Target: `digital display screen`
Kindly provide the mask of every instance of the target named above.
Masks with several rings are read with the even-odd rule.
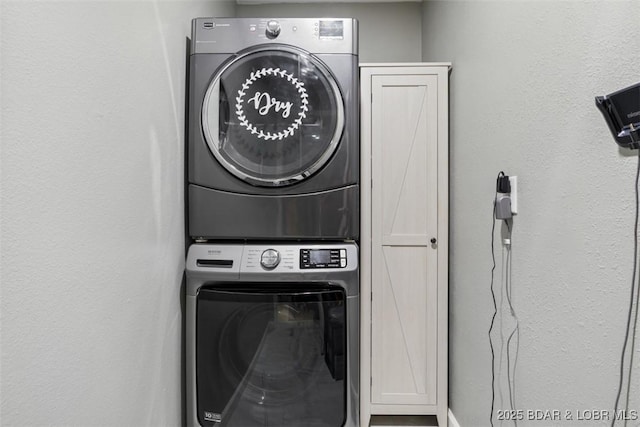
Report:
[[[310,253],[310,258],[311,264],[315,265],[320,264],[326,264],[330,263],[331,259],[331,254],[330,250],[311,250]]]
[[[343,39],[344,35],[344,24],[342,20],[334,20],[330,21],[326,20],[320,20],[319,23],[319,39]]]

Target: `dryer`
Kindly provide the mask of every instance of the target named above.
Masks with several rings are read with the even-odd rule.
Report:
[[[322,19],[197,18],[192,21],[188,111],[188,234],[196,240],[223,239],[283,240],[290,239],[321,240],[357,240],[359,236],[359,135],[358,52],[357,21],[353,19],[328,18]]]

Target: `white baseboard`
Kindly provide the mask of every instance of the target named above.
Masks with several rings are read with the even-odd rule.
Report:
[[[457,420],[450,409],[449,408],[447,417],[448,419],[448,423],[449,427],[461,427]]]

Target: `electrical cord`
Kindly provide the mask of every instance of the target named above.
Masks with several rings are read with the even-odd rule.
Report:
[[[638,155],[638,162],[635,181],[635,213],[634,232],[633,269],[631,285],[631,294],[624,341],[621,356],[620,373],[620,377],[611,426],[615,425],[619,403],[623,387],[624,377],[624,369],[627,346],[631,329],[631,321],[634,305],[634,297],[635,295],[636,311],[634,320],[633,335],[630,360],[632,365],[633,359],[633,351],[635,344],[635,333],[637,328],[638,312],[638,295],[636,295],[636,278],[638,259],[638,229],[640,205],[640,198],[638,185],[640,178],[640,149]],[[627,393],[625,410],[628,411],[630,385],[631,381],[632,366],[630,365],[629,370],[629,374],[627,386]]]
[[[516,322],[506,341],[507,380],[510,410],[514,413],[516,406],[516,381],[515,377],[520,341],[519,320],[514,308],[512,298],[512,221],[506,218],[505,225],[508,233],[503,242],[503,250],[501,282],[501,296],[506,295],[510,314]],[[494,307],[494,311],[488,333],[491,352],[492,391],[490,424],[493,427],[493,417],[496,401],[495,390],[496,374],[495,370],[496,356],[491,334],[493,330],[498,312],[498,307],[494,288],[496,263],[495,254],[495,233],[497,202],[498,191],[501,187],[499,183],[501,178],[506,177],[502,170],[496,178],[496,193],[494,199],[492,223],[491,249],[492,257],[491,282],[490,288]],[[500,335],[501,341],[499,371],[502,372],[502,357],[505,345],[502,322],[503,317],[501,313],[500,320]],[[513,364],[511,358],[511,346],[514,336],[516,337],[515,353]],[[502,386],[499,385],[501,403],[505,403],[502,396]],[[512,417],[513,423],[517,427],[517,417]],[[499,307],[503,307],[502,299]]]
[[[495,352],[491,338],[491,334],[497,314],[497,307],[496,298],[493,285],[494,285],[494,274],[496,266],[495,257],[495,252],[494,241],[496,220],[497,188],[496,190],[493,205],[492,220],[491,243],[492,264],[491,275],[491,282],[490,287],[494,310],[490,326],[488,333],[491,352],[491,371],[492,375],[491,388],[492,389],[491,400],[490,425],[493,427],[493,419],[495,400]],[[501,177],[505,175],[502,170],[497,176],[496,181]]]
[[[633,325],[633,330],[631,334],[631,346],[629,366],[629,373],[628,373],[625,408],[625,415],[629,414],[629,401],[631,392],[630,388],[633,375],[633,370],[635,351],[636,346],[635,343],[637,334],[638,318],[638,313],[640,301],[640,288],[636,287],[635,310]],[[625,416],[625,427],[627,426],[628,419]]]
[[[496,318],[495,328],[499,328],[500,334],[499,333],[500,339],[499,357],[496,357],[496,375],[497,388],[496,405],[500,405],[504,406],[505,399],[504,399],[502,383],[503,373],[503,360],[506,353],[505,351],[506,339],[504,335],[504,319],[502,315],[502,307],[504,307],[504,302],[505,296],[503,290],[507,281],[506,260],[507,254],[507,250],[506,246],[502,245],[502,251],[500,262],[500,280],[498,289],[500,289],[499,296],[497,298],[498,314]]]
[[[627,391],[625,407],[626,415],[629,411],[630,387],[631,384],[635,352],[635,342],[637,334],[638,318],[638,313],[640,309],[640,279],[639,277],[635,291],[636,294],[635,299],[635,312],[633,324],[633,331],[631,335],[632,338],[629,367],[629,371],[627,385]],[[636,180],[636,215],[638,215],[638,194],[638,178],[640,175],[640,152],[638,158],[638,168]],[[633,296],[630,304],[630,310],[633,303]],[[627,424],[627,417],[625,417],[625,427]],[[637,231],[635,237],[637,240]],[[634,137],[631,138],[636,142]],[[633,295],[633,289],[631,294]]]
[[[515,410],[516,406],[516,387],[515,374],[517,365],[517,361],[519,349],[520,336],[519,327],[519,320],[512,303],[512,242],[512,230],[508,220],[505,221],[509,234],[509,243],[507,246],[507,273],[506,294],[510,312],[516,323],[514,328],[507,340],[507,376],[509,391],[510,405],[512,410]],[[511,357],[510,352],[511,342],[514,336],[516,334],[516,346],[513,367],[513,376],[511,373]],[[517,420],[514,419],[514,425],[517,426]]]
[[[507,340],[506,352],[507,368],[507,382],[509,395],[509,399],[510,409],[513,410],[514,408],[514,398],[512,390],[511,373],[510,344],[511,340],[516,329],[514,329],[509,336]],[[511,302],[510,291],[510,278],[511,274],[510,271],[511,257],[511,250],[510,243],[508,244],[505,243],[507,253],[506,268],[506,276],[505,291],[511,314],[513,314],[513,310]],[[514,425],[517,426],[517,421],[514,417]],[[511,237],[509,232],[509,239]]]

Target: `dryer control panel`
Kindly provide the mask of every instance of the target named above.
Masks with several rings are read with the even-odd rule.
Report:
[[[358,21],[352,18],[197,18],[192,21],[192,42],[191,54],[208,53],[226,53],[231,54],[264,44],[277,43],[295,46],[315,54],[350,54],[357,55],[358,49]]]

